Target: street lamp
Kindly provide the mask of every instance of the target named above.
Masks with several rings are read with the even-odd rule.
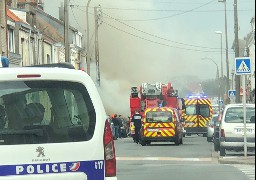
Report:
[[[86,12],[87,26],[87,47],[86,54],[87,68],[87,74],[90,75],[90,65],[89,50],[89,14],[88,16],[89,5],[91,1],[92,0],[88,0],[86,8]]]
[[[225,19],[225,33],[226,49],[226,60],[227,76],[227,88],[230,88],[229,81],[229,62],[228,47],[228,37],[227,22],[227,15],[226,4],[226,0],[218,0],[218,2],[220,2],[224,3]]]
[[[206,58],[202,58],[202,60],[209,60],[213,62],[216,66],[217,70],[217,74],[218,88],[218,108],[220,114],[220,108],[221,110],[220,105],[220,84],[219,69],[218,65],[212,58],[204,57]]]
[[[222,32],[220,31],[215,31],[215,33],[220,35],[221,41],[221,76],[223,79],[223,64],[222,51]]]

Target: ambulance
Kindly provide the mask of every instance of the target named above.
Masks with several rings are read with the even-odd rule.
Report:
[[[0,72],[0,180],[68,180],[72,179],[79,180],[117,180],[116,171],[116,161],[115,148],[109,121],[106,118],[106,113],[101,99],[94,83],[89,75],[82,71],[73,69],[68,66],[59,66],[59,64],[53,64],[52,67],[30,67],[2,68]]]
[[[189,136],[192,134],[202,134],[205,138],[207,135],[207,126],[213,114],[212,105],[210,100],[207,96],[203,95],[191,95],[184,99],[184,107],[182,111],[182,118],[184,129],[184,135],[188,135]]]
[[[151,142],[174,142],[175,144],[176,145],[183,144],[183,128],[182,123],[179,117],[177,109],[169,107],[158,107],[154,108],[147,108],[145,111],[145,115],[143,119],[142,127],[141,131],[140,144],[143,146],[151,144]]]

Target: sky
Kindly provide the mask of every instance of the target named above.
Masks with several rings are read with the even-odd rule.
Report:
[[[223,38],[222,42],[223,48],[222,55],[224,76],[226,74],[225,37],[225,26],[224,3],[213,0],[101,0],[91,0],[89,8],[89,14],[90,22],[89,26],[90,38],[90,47],[89,52],[94,60],[94,11],[93,7],[100,6],[101,12],[100,18],[102,22],[99,27],[99,52],[101,79],[101,86],[98,88],[104,104],[108,113],[129,114],[129,104],[130,88],[133,86],[140,86],[142,82],[152,83],[159,82],[166,83],[171,82],[175,89],[180,90],[185,87],[191,82],[209,79],[214,79],[216,76],[216,65],[210,61],[215,61],[221,70],[221,35],[214,32],[219,31],[223,32]],[[255,13],[255,0],[238,0],[238,14],[239,38],[242,39],[252,30],[250,22]],[[87,0],[70,0],[69,4],[74,5],[70,10],[70,24],[85,34],[86,30],[86,8]],[[234,40],[234,0],[227,0],[227,18],[230,71],[234,68],[234,53],[231,48]],[[45,11],[58,19],[58,8],[63,0],[44,0],[45,6]],[[91,70],[91,76],[96,81],[95,75],[96,69],[92,63]],[[206,61],[201,59],[206,57]]]

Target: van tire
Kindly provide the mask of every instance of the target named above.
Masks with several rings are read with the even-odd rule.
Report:
[[[214,142],[214,149],[215,151],[219,151],[220,149],[216,142]]]
[[[142,146],[146,146],[146,142],[141,140],[140,143]]]
[[[207,142],[212,142],[212,137],[207,137]]]
[[[177,137],[175,140],[175,145],[178,146],[179,146],[180,142],[179,138]]]
[[[181,138],[180,143],[181,144],[183,144],[183,138]]]
[[[226,155],[225,148],[224,147],[220,147],[220,156],[225,156]]]
[[[146,141],[146,145],[150,145],[151,143],[151,141]]]

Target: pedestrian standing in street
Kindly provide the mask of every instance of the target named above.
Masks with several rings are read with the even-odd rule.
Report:
[[[134,115],[132,117],[132,121],[135,127],[135,141],[138,145],[139,141],[140,131],[142,124],[142,117],[139,112],[139,111],[136,110]]]
[[[122,138],[122,131],[123,123],[123,119],[121,115],[118,116],[119,124],[119,138]]]
[[[117,118],[117,114],[115,114],[113,119],[112,120],[114,127],[115,134],[115,138],[113,139],[118,139],[119,137],[119,119]]]
[[[6,56],[5,57],[3,52],[2,52],[0,64],[0,67],[7,68],[5,67],[9,67],[9,60]]]

